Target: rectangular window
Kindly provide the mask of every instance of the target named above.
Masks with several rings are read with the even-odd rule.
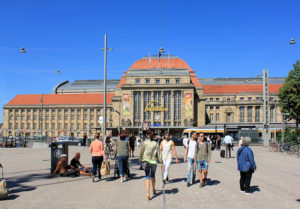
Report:
[[[252,99],[252,97],[248,97],[248,101],[251,101]]]
[[[210,123],[214,122],[213,121],[213,113],[210,113]]]
[[[81,127],[81,124],[79,123],[78,122],[77,127],[80,131]]]
[[[256,101],[260,101],[261,99],[261,97],[256,97]]]
[[[29,122],[27,125],[27,129],[31,129],[31,124]]]
[[[15,125],[15,129],[18,129],[19,127],[17,122]]]
[[[165,92],[164,93],[164,108],[166,108],[166,111],[164,111],[164,120],[165,120],[164,122],[165,126],[169,126],[172,124],[170,123],[171,117],[171,92],[167,91]]]
[[[71,123],[71,129],[74,130],[74,123]]]
[[[156,84],[160,84],[160,79],[156,79],[155,82]]]
[[[245,122],[244,118],[245,114],[245,109],[242,105],[240,108],[240,122]]]
[[[135,82],[136,84],[140,84],[140,79],[136,79]]]
[[[174,122],[177,122],[177,126],[180,126],[178,125],[182,123],[178,123],[181,121],[181,91],[175,91],[174,94]]]
[[[216,110],[219,110],[219,106],[216,106]]]
[[[230,122],[231,118],[231,113],[226,113],[226,122]]]
[[[219,120],[219,113],[216,113],[216,121],[218,124]]]
[[[255,122],[260,122],[260,106],[256,106],[255,109]]]
[[[213,102],[213,98],[210,98],[210,102]]]
[[[68,123],[65,123],[64,125],[64,129],[68,129]]]
[[[244,97],[240,97],[240,101],[244,101]]]
[[[134,105],[134,125],[136,126],[140,125],[141,121],[141,115],[142,111],[141,106],[141,92],[135,92],[133,93]]]
[[[87,123],[84,123],[83,129],[85,129],[86,131],[87,127]]]
[[[169,84],[170,82],[170,80],[168,79],[166,79],[166,84]]]
[[[9,127],[7,128],[12,129],[12,123],[9,123]]]
[[[154,104],[153,102],[154,106],[161,106],[161,92],[157,91],[155,91],[153,97],[154,95],[154,100],[159,102],[154,102]],[[161,112],[159,111],[154,111],[153,115],[154,117],[154,121],[156,122],[156,126],[159,122],[160,124],[161,118]]]
[[[271,106],[270,109],[270,122],[275,122],[274,118],[275,112],[275,106]]]
[[[219,98],[216,98],[216,101],[219,102]]]
[[[22,123],[21,125],[21,129],[25,129],[25,123]]]
[[[150,79],[145,79],[145,83],[148,84],[150,84]]]
[[[214,107],[212,106],[210,106],[210,110],[213,110]]]
[[[246,121],[251,122],[252,122],[252,106],[249,106],[247,109],[247,113],[248,111],[247,116],[248,120]]]
[[[227,98],[227,102],[230,102],[230,98]]]
[[[37,129],[37,124],[35,122],[33,125],[33,129]]]
[[[143,110],[145,110],[145,109],[148,104],[152,99],[151,98],[151,92],[144,92],[144,101]],[[151,122],[151,111],[143,111],[144,113],[144,121],[147,122]]]
[[[47,127],[45,127],[48,131],[49,127],[49,123],[46,123],[45,126]]]
[[[175,80],[176,84],[180,84],[180,79],[177,79]]]
[[[90,128],[94,128],[94,123],[91,123],[90,126]]]
[[[58,123],[58,129],[61,130],[62,128],[62,124],[60,123]]]
[[[55,129],[55,123],[52,123],[51,128],[51,129]]]

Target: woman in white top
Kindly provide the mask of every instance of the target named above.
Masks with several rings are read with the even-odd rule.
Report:
[[[242,146],[242,142],[244,139],[244,137],[242,136],[239,141],[238,148],[238,149]]]
[[[168,177],[169,167],[172,161],[172,153],[173,151],[176,161],[177,164],[178,162],[178,160],[175,148],[175,145],[173,141],[171,139],[170,141],[170,136],[167,132],[165,135],[165,139],[161,142],[160,147],[160,148],[162,151],[162,156],[164,172],[163,179],[164,184],[169,180]]]

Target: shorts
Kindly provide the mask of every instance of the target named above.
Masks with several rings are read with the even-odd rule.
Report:
[[[157,164],[153,164],[146,162],[145,161],[144,167],[146,178],[146,179],[155,178],[155,174],[157,166]]]
[[[203,170],[208,170],[208,164],[207,160],[203,160],[201,161],[197,161],[197,169],[198,171]]]

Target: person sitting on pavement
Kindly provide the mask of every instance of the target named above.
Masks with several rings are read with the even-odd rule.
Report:
[[[80,160],[80,153],[76,153],[74,157],[71,161],[70,165],[71,169],[77,170],[81,173],[79,174],[82,175],[91,176],[91,174],[88,170],[88,167],[87,167],[80,163],[79,158]]]
[[[60,157],[61,158],[59,162],[57,164],[56,168],[53,173],[52,176],[55,176],[57,172],[62,177],[73,176],[71,175],[75,176],[79,176],[79,171],[70,169],[71,168],[67,168],[67,164],[66,160],[67,156],[66,154],[61,154]]]

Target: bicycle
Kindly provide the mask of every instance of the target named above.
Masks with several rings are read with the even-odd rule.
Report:
[[[111,144],[106,145],[108,144],[105,145],[105,150],[104,150],[106,158],[109,159],[115,160],[116,158],[116,154],[114,150],[113,149]]]

